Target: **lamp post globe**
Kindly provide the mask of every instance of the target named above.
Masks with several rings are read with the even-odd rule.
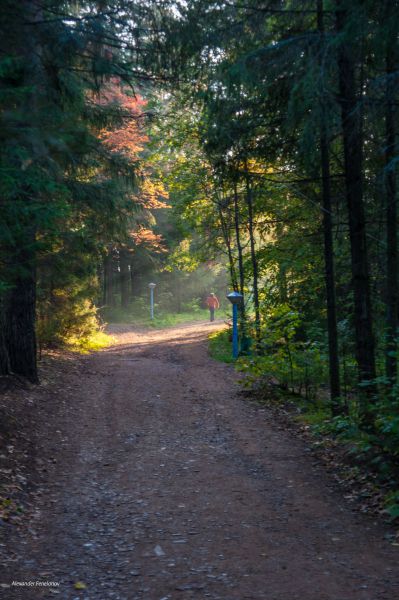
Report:
[[[238,305],[242,300],[243,299],[243,295],[240,293],[236,291],[233,291],[226,296],[229,301],[234,305],[234,304]]]

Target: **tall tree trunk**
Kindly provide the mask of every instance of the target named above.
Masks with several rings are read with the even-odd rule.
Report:
[[[111,248],[109,248],[106,255],[104,259],[104,292],[105,305],[109,307],[115,307],[114,288],[114,281],[113,258],[113,253]]]
[[[237,291],[238,287],[237,282],[237,277],[234,259],[232,249],[231,236],[228,224],[227,223],[220,202],[217,203],[222,233],[226,246],[228,255],[231,284],[234,290]]]
[[[340,43],[338,59],[339,85],[344,153],[346,195],[349,223],[351,254],[352,282],[354,295],[354,310],[356,353],[359,381],[369,381],[375,379],[375,354],[373,333],[369,275],[369,270],[363,192],[363,170],[362,125],[359,109],[358,99],[356,94],[357,84],[355,74],[356,48],[354,42],[343,39]],[[361,416],[365,425],[372,425],[372,416],[369,406],[375,393],[374,386],[365,387],[361,409]],[[346,36],[345,28],[347,19],[346,0],[337,0],[336,21],[337,33],[342,36]]]
[[[129,289],[130,299],[133,301],[136,295],[135,282],[133,261],[131,259],[130,264],[130,282]]]
[[[238,305],[240,328],[240,353],[249,353],[251,340],[248,331],[246,318],[245,297],[244,291],[245,285],[245,275],[243,257],[243,251],[241,239],[240,218],[239,195],[238,197],[237,181],[234,184],[234,221],[236,242],[238,257],[239,289],[242,296],[242,300]]]
[[[239,285],[239,290],[244,299],[245,276],[243,261],[243,252],[241,240],[240,221],[240,217],[238,197],[237,182],[234,185],[234,215],[235,233],[238,256]],[[240,306],[241,313],[244,317],[245,306],[243,301]]]
[[[340,401],[341,392],[340,387],[340,375],[339,362],[335,283],[334,254],[332,224],[332,212],[330,166],[330,156],[327,129],[327,116],[324,97],[321,97],[320,149],[321,157],[322,185],[322,211],[324,247],[325,284],[326,292],[329,359],[329,375],[331,406],[333,415],[337,415],[343,412],[343,407]],[[321,50],[324,45],[324,33],[323,0],[317,0],[317,20],[321,41]],[[321,63],[322,52],[319,53]]]
[[[345,411],[340,401],[341,392],[340,385],[340,377],[337,322],[334,257],[332,226],[332,207],[331,198],[330,175],[329,149],[324,126],[323,124],[320,136],[322,179],[323,234],[324,240],[324,261],[327,310],[328,343],[329,351],[329,376],[331,405],[333,415],[338,415]]]
[[[22,216],[18,224],[20,233],[13,246],[9,248],[10,288],[6,294],[2,336],[7,352],[6,359],[12,372],[25,377],[33,383],[38,383],[35,322],[36,318],[36,239],[35,210],[29,211],[30,206],[36,198],[31,197],[35,193],[26,185],[25,194],[28,217]],[[9,50],[22,59],[24,96],[23,105],[19,107],[24,115],[21,124],[21,130],[26,129],[29,133],[29,129],[33,124],[33,130],[37,129],[40,123],[40,110],[45,98],[46,76],[41,59],[42,49],[39,27],[33,27],[35,23],[42,21],[44,11],[39,0],[22,0],[18,5],[14,42]],[[33,145],[28,133],[25,143],[25,148],[29,153],[31,162],[39,161],[41,156],[39,139]],[[22,163],[20,166],[22,175]]]
[[[5,318],[5,338],[11,371],[16,374],[24,376],[33,383],[38,383],[36,347],[35,321],[36,289],[35,256],[30,247],[26,246],[17,252],[11,265],[13,269],[17,274],[14,280],[12,288],[8,291]],[[33,228],[30,236],[33,248],[35,244],[35,233]]]
[[[11,373],[11,369],[8,350],[6,340],[6,298],[4,293],[0,301],[0,376],[8,375]]]
[[[285,263],[279,263],[278,268],[277,279],[279,295],[279,300],[281,304],[288,304],[288,297],[287,274],[287,268]]]
[[[247,164],[245,170],[246,194],[246,200],[248,211],[248,227],[250,242],[250,248],[252,269],[253,281],[253,298],[255,314],[255,332],[256,350],[259,350],[261,335],[260,327],[261,323],[260,316],[259,295],[258,284],[258,265],[256,253],[253,207],[253,193],[251,184]]]
[[[282,304],[287,304],[289,301],[288,287],[287,274],[287,265],[284,259],[282,261],[278,261],[277,284],[278,285],[279,301]],[[284,232],[284,225],[281,221],[276,224],[276,239],[282,239]]]
[[[130,299],[129,288],[130,276],[129,267],[130,259],[128,250],[124,248],[120,248],[119,253],[119,258],[121,290],[121,306],[123,309],[127,309],[129,305],[129,297]]]
[[[397,358],[396,354],[397,348],[398,311],[399,307],[398,300],[398,250],[397,221],[398,217],[397,210],[396,171],[393,161],[395,157],[396,145],[395,110],[395,92],[396,84],[394,80],[396,68],[397,43],[396,34],[387,40],[386,59],[386,103],[385,126],[385,174],[387,237],[387,253],[386,308],[387,312],[386,319],[387,338],[386,347],[386,375],[393,385],[397,380]],[[389,0],[387,10],[389,18],[391,5]]]
[[[177,272],[177,276],[175,282],[175,303],[176,311],[179,315],[182,311],[182,297],[181,288],[182,286],[179,272]]]

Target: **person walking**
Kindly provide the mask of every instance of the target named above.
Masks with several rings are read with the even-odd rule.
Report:
[[[206,305],[208,306],[210,313],[210,322],[214,321],[215,317],[215,310],[219,308],[220,304],[218,299],[214,293],[210,293],[206,301]]]

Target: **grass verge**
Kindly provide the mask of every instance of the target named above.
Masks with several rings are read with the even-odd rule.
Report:
[[[125,311],[119,308],[111,309],[107,309],[102,312],[102,317],[105,322],[116,324],[129,324],[153,328],[166,328],[195,321],[207,321],[208,317],[208,310],[200,309],[193,311],[186,311],[179,313],[175,313],[163,312],[155,307],[155,313],[153,321],[150,317],[147,310],[143,311],[141,307],[136,307],[134,305]]]
[[[227,363],[231,363],[235,362],[232,356],[232,343],[230,339],[230,334],[229,330],[224,330],[220,331],[217,331],[209,335],[209,353],[212,358],[221,362]]]

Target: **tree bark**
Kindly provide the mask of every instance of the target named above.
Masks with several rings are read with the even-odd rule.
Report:
[[[182,311],[182,302],[181,283],[180,274],[178,271],[177,274],[175,282],[175,303],[176,311],[179,315]]]
[[[135,283],[134,270],[134,265],[131,256],[130,269],[130,282],[129,289],[130,299],[133,301],[135,299],[136,295]]]
[[[10,375],[11,369],[8,350],[6,340],[6,299],[4,293],[3,296],[0,300],[0,376]]]
[[[10,289],[5,293],[2,341],[3,351],[2,364],[3,368],[9,367],[11,372],[25,377],[33,383],[38,383],[36,335],[35,329],[36,313],[36,237],[35,210],[28,210],[34,199],[34,193],[28,184],[24,190],[27,204],[27,215],[21,215],[18,224],[18,234],[8,250],[8,261]],[[43,7],[38,0],[21,0],[17,7],[15,26],[15,33],[9,50],[22,60],[23,74],[22,86],[26,91],[21,95],[22,105],[18,107],[23,114],[20,126],[27,131],[25,146],[32,162],[40,160],[40,142],[33,144],[30,138],[30,127],[38,128],[40,121],[39,113],[45,99],[46,89],[46,76],[41,59],[42,47],[40,28],[31,26],[42,20]],[[20,167],[22,176],[22,163]]]
[[[324,247],[324,261],[327,315],[328,342],[329,352],[329,375],[331,406],[333,415],[341,414],[345,410],[340,401],[341,392],[339,360],[335,282],[334,256],[331,191],[330,164],[330,155],[326,123],[328,116],[326,110],[324,98],[321,97],[320,147],[322,180],[322,212]],[[323,0],[317,0],[317,22],[321,40],[321,50],[324,45],[324,33]]]
[[[386,57],[386,103],[385,126],[385,178],[387,233],[386,304],[386,327],[387,331],[386,352],[386,375],[392,385],[397,382],[397,347],[398,311],[399,307],[398,300],[398,261],[397,208],[396,170],[393,164],[396,153],[395,100],[395,89],[394,74],[396,70],[396,34],[387,40]],[[390,4],[388,4],[388,18],[390,13]]]
[[[248,211],[248,227],[250,242],[250,248],[252,269],[253,281],[253,298],[255,314],[255,332],[256,350],[259,350],[261,335],[260,327],[261,323],[260,316],[259,295],[258,284],[258,265],[256,253],[253,208],[253,200],[252,189],[247,166],[246,167],[245,177],[246,187],[246,200]]]
[[[243,261],[243,252],[241,240],[240,222],[240,218],[238,196],[237,184],[235,182],[234,187],[234,215],[235,233],[238,256],[239,285],[239,290],[243,297],[243,301],[241,304],[241,313],[244,314],[244,297],[245,277]]]
[[[334,257],[332,226],[332,207],[331,198],[330,175],[329,150],[325,131],[322,131],[320,137],[322,174],[322,196],[323,218],[324,256],[325,283],[326,293],[328,338],[329,356],[329,375],[331,406],[333,415],[338,415],[345,411],[340,401],[341,392],[340,385],[340,374],[338,344],[337,316],[336,305],[335,280]]]
[[[356,47],[352,40],[344,39],[341,43],[338,53],[339,86],[344,154],[346,197],[348,213],[351,251],[352,282],[354,295],[354,314],[356,353],[359,381],[369,381],[375,379],[375,353],[372,322],[368,255],[363,194],[363,169],[362,124],[356,92],[357,86],[355,74]],[[374,386],[370,385],[365,388],[361,410],[363,423],[371,426],[372,416],[369,407],[375,392]],[[337,33],[342,36],[346,35],[345,29],[347,17],[347,12],[345,8],[345,0],[337,0],[336,21]]]
[[[130,275],[129,268],[130,259],[128,250],[122,247],[119,251],[120,280],[121,296],[121,306],[123,309],[127,309],[129,305],[129,301],[130,297],[129,290]]]
[[[113,253],[111,248],[109,248],[106,255],[104,259],[104,295],[105,305],[109,307],[115,307],[114,286],[114,282],[113,259]]]
[[[12,265],[13,269],[17,274],[12,287],[7,294],[5,318],[5,338],[11,372],[25,377],[33,383],[38,383],[36,347],[35,320],[36,294],[35,254],[27,247],[16,252]],[[33,228],[30,236],[33,247],[35,243],[35,233]]]
[[[223,210],[219,202],[218,203],[218,209],[221,226],[222,233],[227,249],[228,255],[230,276],[231,280],[231,285],[236,292],[238,288],[237,281],[237,277],[234,260],[232,249],[231,238],[229,228],[224,215]]]

